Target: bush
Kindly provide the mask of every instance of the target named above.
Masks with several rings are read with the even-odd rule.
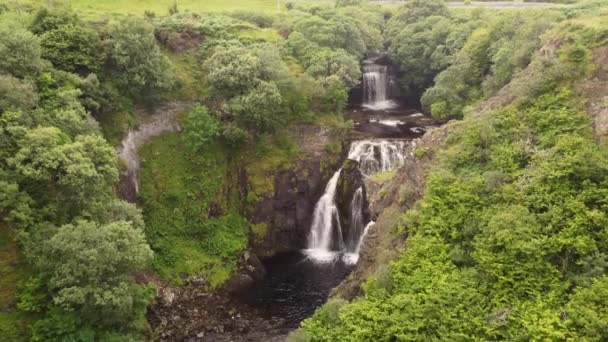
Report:
[[[54,30],[66,25],[70,25],[79,26],[79,21],[76,13],[65,7],[62,7],[50,9],[43,7],[37,11],[30,25],[30,31],[39,35],[49,31]]]
[[[102,48],[101,41],[97,33],[93,30],[80,26],[76,26],[70,24],[48,31],[41,36],[42,57],[52,62],[55,67],[62,70],[77,73],[83,76],[100,71],[105,59],[104,51]]]
[[[282,98],[275,84],[271,82],[260,81],[258,85],[247,94],[234,98],[230,103],[230,110],[235,114],[237,121],[260,132],[272,132],[286,122],[286,118],[281,112],[281,108]]]
[[[4,75],[0,74],[0,113],[8,111],[28,111],[32,109],[37,105],[38,99],[38,95],[32,82],[24,81],[9,75]]]
[[[190,111],[186,115],[184,122],[184,128],[185,138],[187,139],[190,146],[197,150],[206,146],[214,138],[219,135],[220,126],[218,120],[210,114],[205,106],[197,105]]]
[[[0,74],[9,74],[20,78],[29,77],[33,77],[42,67],[41,53],[40,48],[39,39],[30,32],[19,28],[15,28],[0,24]]]

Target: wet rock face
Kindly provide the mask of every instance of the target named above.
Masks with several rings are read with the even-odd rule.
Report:
[[[351,234],[356,234],[356,232],[351,232],[349,228],[353,227],[352,220],[351,204],[355,196],[356,191],[360,188],[362,189],[363,203],[363,222],[368,222],[370,219],[370,214],[368,209],[369,205],[367,201],[367,190],[364,181],[364,177],[359,168],[359,164],[356,160],[347,159],[344,163],[337,186],[335,199],[338,210],[340,214],[340,225],[342,228],[342,241],[351,241]]]
[[[318,200],[323,193],[325,186],[335,171],[339,168],[343,158],[343,153],[329,153],[326,148],[329,143],[342,144],[341,137],[333,136],[330,131],[325,131],[317,127],[298,127],[296,142],[302,151],[302,155],[293,167],[288,170],[278,170],[273,174],[267,176],[273,179],[274,193],[259,201],[248,216],[249,221],[254,224],[264,224],[266,228],[263,236],[253,236],[250,240],[250,249],[261,258],[269,257],[275,254],[306,248],[315,205]]]

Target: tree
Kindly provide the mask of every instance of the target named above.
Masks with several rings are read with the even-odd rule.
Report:
[[[209,113],[206,107],[201,105],[197,105],[190,111],[186,115],[184,123],[184,130],[185,136],[188,141],[189,145],[198,150],[204,147],[212,140],[219,135],[220,125],[217,119],[211,115]]]
[[[443,60],[444,56],[438,52],[444,49],[447,38],[452,30],[454,25],[447,18],[438,16],[432,16],[410,25],[405,26],[394,35],[389,38],[391,42],[388,52],[391,59],[397,62],[403,75],[401,82],[407,93],[411,95],[421,94],[427,87],[431,85],[434,77],[445,67],[445,63],[435,60],[438,56]]]
[[[260,76],[260,61],[251,51],[243,47],[232,45],[224,49],[217,49],[210,58],[206,61],[206,68],[208,71],[208,78],[211,88],[216,94],[227,98],[243,94],[255,87]]]
[[[342,49],[332,50],[326,48],[316,52],[313,56],[311,56],[307,72],[314,77],[328,77],[334,75],[339,77],[348,87],[352,87],[356,86],[360,83],[361,73],[357,60]]]
[[[32,77],[41,69],[42,65],[40,46],[38,38],[28,31],[24,29],[15,27],[9,27],[9,25],[0,25],[0,61],[0,74],[10,74],[19,78]]]
[[[89,221],[78,221],[73,224],[61,226],[51,238],[42,243],[40,256],[33,261],[43,277],[47,279],[47,285],[51,293],[53,304],[67,311],[75,310],[90,322],[98,322],[105,324],[127,323],[133,318],[137,292],[132,277],[132,272],[145,267],[152,257],[152,252],[147,244],[143,231],[135,228],[127,221],[118,221],[102,225]]]
[[[29,27],[31,32],[39,35],[49,31],[57,29],[65,25],[78,25],[79,23],[78,17],[76,13],[65,7],[55,7],[51,9],[44,7],[37,11]]]
[[[399,9],[398,13],[391,18],[387,24],[387,29],[386,34],[389,36],[393,36],[399,30],[406,25],[410,25],[432,16],[437,16],[448,17],[450,14],[444,0],[409,0]]]
[[[340,78],[335,75],[319,79],[318,82],[317,92],[315,95],[317,105],[320,111],[325,112],[339,112],[344,109],[345,106],[348,99],[348,90]]]
[[[167,62],[156,42],[153,26],[144,20],[133,17],[128,17],[119,21],[111,22],[108,28],[110,50],[108,56],[110,62],[106,71],[121,92],[135,98],[148,98],[162,91],[169,89],[172,85],[172,80]]]
[[[0,113],[7,111],[14,111],[19,110],[28,111],[34,108],[38,101],[38,95],[32,82],[19,79],[9,75],[4,75],[0,74]]]
[[[100,39],[97,33],[93,30],[82,26],[68,25],[64,25],[43,34],[41,38],[42,57],[52,62],[55,67],[62,70],[77,73],[83,76],[100,71],[103,62],[105,58]]]
[[[235,98],[230,103],[230,110],[236,115],[237,121],[242,123],[261,132],[268,132],[274,130],[284,123],[286,118],[281,115],[281,110],[282,98],[275,84],[271,82],[260,81],[257,86],[248,93]]]
[[[94,203],[96,200],[109,197],[112,185],[116,182],[118,175],[115,152],[100,135],[78,135],[74,141],[67,135],[55,127],[39,127],[29,131],[20,142],[18,151],[8,162],[27,185],[28,192],[41,203],[48,205],[60,220],[68,219]]]

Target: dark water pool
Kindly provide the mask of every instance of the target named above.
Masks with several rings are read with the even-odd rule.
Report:
[[[245,303],[261,311],[265,318],[272,320],[280,320],[283,328],[296,329],[301,321],[311,316],[318,307],[324,304],[331,290],[341,282],[352,270],[353,266],[347,265],[338,258],[336,262],[321,264],[315,264],[299,251],[276,255],[263,261],[268,273],[265,278],[254,285],[243,298]]]

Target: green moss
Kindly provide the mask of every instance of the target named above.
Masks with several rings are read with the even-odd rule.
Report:
[[[274,193],[274,175],[277,170],[286,170],[294,167],[299,155],[299,149],[293,142],[292,138],[286,131],[273,136],[269,135],[262,135],[253,148],[244,152],[243,155],[245,161],[248,178],[249,191],[247,201],[250,204],[254,204],[260,199],[268,196]]]
[[[414,150],[414,156],[419,159],[420,159],[427,155],[430,151],[429,149],[423,147],[419,147]]]
[[[116,112],[110,113],[102,114],[98,120],[103,134],[106,139],[113,146],[118,146],[123,138],[131,127],[133,127],[137,124],[137,120],[133,114],[129,112]]]
[[[206,148],[196,152],[189,148],[178,133],[166,133],[154,139],[140,150],[142,165],[140,180],[140,199],[146,223],[146,233],[149,241],[156,254],[152,267],[163,278],[176,283],[192,275],[204,275],[215,286],[219,285],[229,277],[236,267],[236,258],[240,251],[246,248],[248,226],[246,221],[236,213],[239,206],[238,197],[230,192],[228,185],[234,181],[223,146],[216,143],[209,144]]]
[[[371,180],[378,183],[382,183],[393,178],[397,172],[397,170],[391,170],[393,171],[380,172],[373,175],[369,177]]]
[[[262,223],[254,224],[251,225],[251,230],[257,242],[263,239],[266,235],[268,228],[268,227],[267,223],[263,222]]]

